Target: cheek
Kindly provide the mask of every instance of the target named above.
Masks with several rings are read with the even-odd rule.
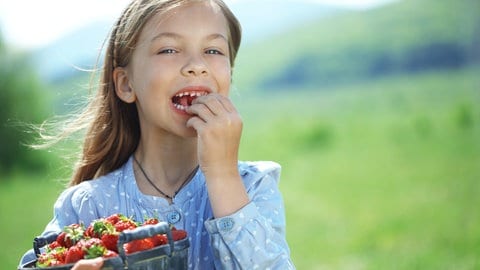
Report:
[[[219,92],[223,94],[228,94],[229,92],[230,87],[232,78],[232,68],[231,70],[229,63],[227,66],[223,65],[221,68],[217,69],[217,81],[220,87]]]
[[[158,72],[152,68],[147,68],[145,72],[141,73],[139,72],[135,78],[134,84],[133,86],[137,96],[138,101],[141,105],[146,106],[151,103],[157,103],[161,102],[165,98],[163,97],[162,82],[161,84],[163,78],[158,75],[164,73]]]
[[[150,91],[159,87],[164,79],[166,72],[162,69],[160,65],[145,65],[138,69],[137,70],[135,80],[136,85],[139,89],[137,90]]]

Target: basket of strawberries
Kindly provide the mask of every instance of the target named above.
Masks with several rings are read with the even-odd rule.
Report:
[[[17,269],[22,270],[42,269],[55,270],[70,270],[76,262],[82,259],[90,259],[100,257],[104,258],[103,270],[129,269],[133,270],[154,269],[188,269],[188,253],[189,243],[186,231],[177,229],[154,218],[150,218],[141,223],[120,214],[115,214],[108,217],[95,220],[87,227],[81,224],[73,224],[65,227],[62,232],[35,237],[32,251],[35,255],[33,260],[27,261],[22,261],[22,265]]]

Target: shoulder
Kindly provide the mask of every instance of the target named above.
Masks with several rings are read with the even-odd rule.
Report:
[[[115,186],[119,184],[120,175],[120,171],[117,170],[106,175],[95,179],[82,182],[77,185],[69,187],[61,193],[55,204],[55,208],[62,208],[83,209],[86,207],[92,207],[96,205],[104,199],[106,190]]]
[[[274,185],[278,185],[280,180],[281,168],[280,164],[272,161],[239,161],[239,171],[247,190],[259,183],[267,181]]]
[[[87,180],[80,183],[74,186],[67,188],[64,193],[75,195],[86,194],[92,194],[99,191],[103,189],[117,184],[121,176],[119,171],[115,171],[105,175],[91,180]]]

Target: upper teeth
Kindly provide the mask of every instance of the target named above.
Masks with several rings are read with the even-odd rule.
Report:
[[[196,92],[183,92],[176,95],[176,97],[181,97],[186,96],[197,97],[202,96],[208,94],[205,92],[198,92],[194,91]]]

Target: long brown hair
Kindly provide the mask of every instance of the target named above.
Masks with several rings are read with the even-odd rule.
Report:
[[[117,97],[112,76],[113,70],[117,67],[126,67],[129,63],[140,34],[145,24],[156,14],[160,12],[164,13],[176,7],[197,1],[210,1],[219,6],[227,20],[230,34],[229,38],[230,60],[232,68],[241,42],[241,28],[238,20],[222,0],[133,0],[125,9],[111,31],[107,44],[97,92],[84,111],[71,121],[54,140],[58,141],[82,130],[86,130],[82,152],[74,169],[73,175],[69,185],[75,185],[98,177],[113,171],[123,165],[133,153],[138,145],[140,137],[140,129],[137,109],[135,104],[125,103]]]

